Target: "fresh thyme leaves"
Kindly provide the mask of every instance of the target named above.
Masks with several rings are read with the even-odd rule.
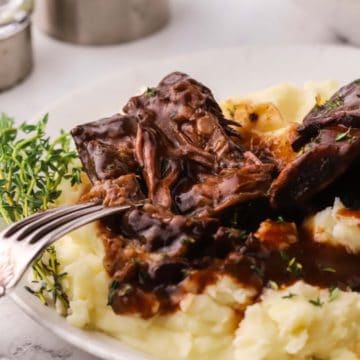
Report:
[[[347,131],[340,133],[336,136],[335,141],[337,142],[348,139],[348,138],[350,135],[351,128],[348,128]]]
[[[70,149],[70,135],[62,131],[56,139],[52,141],[44,134],[48,120],[47,115],[37,123],[33,124],[24,123],[18,127],[14,125],[14,120],[5,114],[0,114],[0,214],[7,223],[17,221],[38,211],[46,209],[57,200],[61,193],[59,186],[63,179],[68,179],[74,185],[81,182],[80,177],[81,167],[72,167],[73,160],[77,158],[77,153]],[[46,305],[61,305],[61,310],[66,311],[69,307],[69,301],[62,285],[62,281],[66,274],[60,272],[55,246],[51,246],[32,264],[33,276],[33,288],[25,287],[29,292],[37,297]]]
[[[125,283],[127,284],[120,284],[120,282],[116,280],[114,280],[111,284],[109,288],[108,297],[108,301],[107,305],[112,305],[115,295],[117,295],[121,297],[125,296],[131,292],[133,288],[131,284]]]
[[[245,230],[241,230],[234,228],[229,228],[227,229],[226,230],[226,234],[228,237],[237,241],[240,243],[244,243],[248,237],[250,233]]]
[[[298,295],[295,294],[290,292],[291,293],[289,293],[286,295],[282,296],[283,299],[290,299]]]
[[[303,155],[306,151],[306,147],[304,146],[302,147],[301,147],[297,154],[298,156]]]
[[[193,270],[190,268],[185,268],[187,269],[182,269],[181,271],[185,278],[186,277],[187,277],[193,273]]]
[[[62,280],[67,274],[65,273],[60,273],[59,267],[59,263],[57,260],[56,250],[54,246],[50,246],[32,265],[33,273],[33,284],[36,284],[37,290],[32,289],[28,287],[25,287],[28,291],[40,299],[40,301],[45,305],[49,305],[50,302],[54,305],[59,301],[63,309],[65,310],[69,308],[69,301],[67,296],[63,289]]]
[[[295,276],[300,276],[302,271],[302,265],[298,262],[297,262],[295,257],[292,257],[288,263],[287,269],[287,271]]]
[[[289,261],[290,259],[290,257],[286,251],[282,250],[280,250],[279,253],[281,257],[284,261]]]
[[[239,226],[238,220],[239,216],[238,209],[235,209],[232,215],[230,222],[231,227],[238,228]]]
[[[279,284],[278,286],[277,282],[270,280],[268,284],[270,288],[274,289],[272,290],[278,290],[279,288]]]
[[[113,301],[115,295],[117,291],[120,287],[121,285],[119,281],[114,280],[110,285],[108,295],[108,300],[107,305],[111,305]]]
[[[329,293],[329,297],[328,302],[331,302],[335,300],[340,294],[339,288],[335,287],[334,287],[330,289]]]
[[[181,243],[184,244],[192,244],[196,243],[196,240],[194,238],[190,237],[185,237],[181,239]]]
[[[309,302],[310,303],[315,306],[320,307],[324,304],[320,299],[318,296],[316,299],[310,299]]]
[[[245,242],[249,236],[249,232],[245,230],[241,230],[240,233],[239,238],[240,242]]]
[[[80,182],[80,167],[71,167],[73,160],[77,158],[77,152],[70,150],[70,138],[67,133],[61,132],[60,136],[52,141],[44,134],[48,119],[47,115],[36,124],[23,124],[18,127],[14,126],[14,120],[3,113],[0,117],[0,214],[7,223],[17,221],[38,211],[47,209],[49,205],[57,200],[61,193],[58,187],[63,179],[69,179],[72,185]]]
[[[278,216],[277,221],[276,219],[277,223],[284,223],[285,221],[283,217],[282,216]]]
[[[145,91],[144,95],[148,97],[152,97],[156,96],[156,90],[155,88],[147,87],[146,91]]]
[[[302,267],[301,263],[297,262],[295,257],[290,258],[289,254],[285,251],[281,251],[279,252],[282,259],[288,263],[287,266],[286,271],[295,276],[300,276],[302,272]]]
[[[340,97],[338,97],[332,100],[329,100],[325,102],[324,106],[330,109],[335,109],[343,105],[343,99]]]

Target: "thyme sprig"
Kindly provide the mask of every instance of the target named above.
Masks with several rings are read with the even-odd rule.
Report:
[[[33,124],[24,123],[18,127],[14,125],[14,120],[5,114],[0,114],[0,214],[7,223],[17,221],[38,211],[45,210],[58,199],[61,194],[59,186],[64,179],[70,180],[72,186],[80,182],[81,167],[73,166],[73,162],[77,157],[77,153],[70,148],[70,135],[62,131],[56,139],[51,141],[45,132],[48,119],[47,115],[37,123]],[[60,303],[63,309],[68,309],[69,301],[62,284],[65,274],[60,272],[55,246],[51,246],[32,264],[33,276],[33,288],[25,287],[28,291],[37,297],[47,306],[51,301],[54,305]]]
[[[38,211],[46,209],[60,197],[59,185],[63,179],[69,179],[72,185],[80,182],[80,167],[70,167],[77,156],[77,152],[70,149],[70,135],[62,131],[58,137],[52,141],[46,136],[45,131],[48,120],[47,115],[36,124],[30,124],[24,123],[17,128],[14,124],[14,120],[3,113],[0,117],[0,214],[7,223],[17,221]]]
[[[63,309],[69,309],[69,300],[67,295],[64,291],[62,281],[67,274],[68,273],[60,273],[59,264],[57,257],[55,246],[51,246],[32,264],[33,275],[33,279],[32,283],[37,285],[37,291],[29,287],[25,287],[28,291],[40,299],[40,300],[44,305],[49,306],[50,300],[54,306],[59,301]]]
[[[317,299],[312,299],[308,300],[310,304],[311,304],[318,307],[322,307],[324,304],[325,303],[321,301],[320,297],[315,298]]]

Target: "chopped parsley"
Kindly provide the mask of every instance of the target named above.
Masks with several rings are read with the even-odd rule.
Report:
[[[241,230],[234,228],[227,228],[225,232],[225,234],[231,239],[235,239],[233,240],[237,241],[242,244],[243,243],[245,242],[249,235],[249,234],[250,233],[245,230]]]
[[[286,251],[281,251],[279,252],[282,259],[287,262],[287,266],[286,271],[295,276],[300,276],[302,272],[302,264],[298,262],[297,261],[295,257],[291,257],[291,259],[289,255]]]
[[[285,221],[283,217],[282,216],[278,216],[276,221],[278,222],[276,223],[285,223]]]
[[[192,237],[185,237],[181,239],[181,243],[184,244],[192,244],[196,243],[196,240]]]
[[[108,296],[108,301],[107,305],[112,305],[114,298],[116,295],[120,297],[126,296],[127,295],[131,292],[133,288],[131,284],[125,283],[127,284],[121,284],[119,281],[115,280],[110,284]]]
[[[320,299],[318,296],[316,299],[311,299],[310,298],[309,303],[315,306],[320,307],[324,304]]]
[[[289,261],[290,259],[290,258],[287,252],[283,250],[279,251],[279,253],[281,257],[284,261]]]
[[[231,227],[238,228],[239,226],[238,220],[239,216],[238,209],[235,209],[232,215],[230,222]]]
[[[342,105],[343,105],[343,98],[341,98],[340,96],[336,98],[331,100],[331,99],[325,102],[324,106],[328,108],[333,110],[336,109]]]
[[[336,136],[335,141],[337,142],[345,140],[349,138],[350,136],[350,134],[351,128],[348,128],[347,131],[340,133]]]
[[[239,239],[241,242],[245,242],[249,236],[249,232],[245,230],[241,230],[239,235]]]
[[[144,95],[148,97],[152,97],[156,96],[157,92],[156,88],[148,87],[147,88],[144,93]]]
[[[273,290],[277,290],[279,289],[279,285],[277,284],[278,283],[272,280],[270,280],[269,283],[269,287],[273,289]]]
[[[184,268],[186,269],[182,269],[181,271],[185,278],[186,277],[187,277],[193,273],[193,270],[190,268]]]
[[[290,299],[297,296],[298,295],[290,292],[286,295],[282,296],[283,299]]]
[[[329,298],[328,302],[331,302],[335,300],[340,294],[339,288],[335,287],[334,287],[330,289],[329,294]]]

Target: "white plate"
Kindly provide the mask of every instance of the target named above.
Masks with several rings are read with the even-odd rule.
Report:
[[[49,133],[55,134],[60,128],[69,129],[78,124],[94,120],[117,112],[130,96],[134,95],[141,87],[156,85],[161,78],[171,71],[177,70],[186,72],[211,88],[218,99],[241,94],[285,81],[301,84],[308,80],[323,80],[334,79],[344,84],[360,76],[360,51],[354,48],[329,46],[307,47],[248,47],[224,50],[214,50],[167,60],[149,63],[141,67],[127,69],[97,83],[93,86],[74,93],[43,110],[50,113]],[[37,321],[70,343],[92,354],[108,360],[143,360],[149,358],[131,349],[106,335],[79,330],[68,325],[65,320],[57,315],[54,310],[43,306],[20,286],[12,295],[18,305]]]

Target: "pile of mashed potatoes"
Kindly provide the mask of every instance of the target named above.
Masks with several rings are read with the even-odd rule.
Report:
[[[108,289],[110,280],[103,266],[104,249],[94,223],[74,232],[58,242],[56,248],[62,270],[68,274],[64,281],[64,286],[70,300],[70,308],[67,319],[70,324],[81,328],[101,331],[151,355],[158,359],[194,359],[249,360],[324,359],[341,360],[360,359],[360,294],[356,293],[320,289],[300,281],[287,288],[266,289],[259,300],[254,302],[255,290],[242,287],[225,276],[214,285],[208,286],[203,294],[197,295],[189,294],[181,301],[179,310],[175,313],[146,320],[136,316],[114,314],[107,302]],[[227,100],[222,105],[224,113],[242,123],[244,128],[269,137],[280,133],[294,122],[300,122],[316,101],[326,100],[335,92],[337,85],[333,82],[320,83],[308,83],[302,89],[292,85],[284,84],[240,98]],[[360,252],[360,232],[359,221],[339,215],[339,209],[344,206],[337,199],[335,205],[324,210],[307,221],[314,233],[316,241],[339,243],[354,252]],[[73,202],[78,198],[81,187],[65,189],[62,203]],[[254,112],[258,113],[258,121],[251,122],[248,115]]]

